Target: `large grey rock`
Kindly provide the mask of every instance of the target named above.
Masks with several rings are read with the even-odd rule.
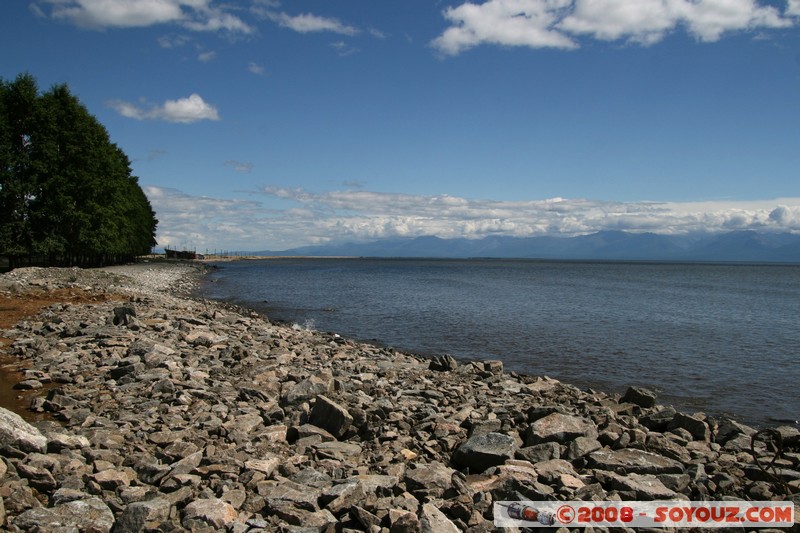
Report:
[[[421,528],[422,533],[458,533],[460,531],[452,521],[441,511],[437,507],[431,503],[427,503],[422,506],[420,517]]]
[[[366,496],[362,485],[357,483],[342,483],[329,488],[321,494],[319,500],[320,506],[324,507],[334,515],[338,516],[350,510],[353,506],[362,501]]]
[[[204,523],[218,529],[222,529],[227,528],[238,520],[238,514],[235,508],[228,503],[218,498],[208,498],[195,500],[186,506],[183,513],[183,525],[189,529],[198,523]]]
[[[0,445],[14,447],[26,452],[45,452],[47,445],[47,439],[40,431],[25,421],[18,415],[4,408],[0,407]]]
[[[621,403],[632,403],[644,408],[650,408],[656,405],[657,395],[652,391],[648,389],[640,387],[629,387],[620,400]]]
[[[439,462],[434,462],[427,464],[418,464],[416,468],[406,470],[405,479],[406,485],[409,491],[419,499],[426,497],[441,497],[444,492],[452,486],[452,477],[455,472],[454,470]]]
[[[613,450],[602,449],[588,455],[589,466],[597,469],[616,472],[646,474],[679,474],[684,472],[684,467],[680,462],[654,453],[632,448]]]
[[[332,388],[332,377],[325,375],[313,376],[298,383],[286,390],[281,399],[282,403],[288,405],[292,405],[297,404],[303,401],[309,400],[319,395],[323,395],[331,392]]]
[[[41,507],[28,510],[19,515],[11,522],[23,531],[69,531],[73,528],[77,531],[88,533],[109,533],[115,522],[113,513],[103,501],[96,497],[73,501],[50,508]]]
[[[677,413],[675,409],[671,407],[666,407],[653,413],[639,417],[639,422],[648,429],[661,432],[665,431]]]
[[[647,474],[637,474],[619,475],[612,472],[603,472],[598,475],[598,479],[607,489],[630,492],[635,494],[636,499],[649,501],[656,500],[668,500],[681,498],[681,496],[672,490],[666,487],[656,476]]]
[[[337,438],[341,438],[347,431],[353,423],[353,418],[347,409],[323,395],[319,395],[316,400],[311,412],[310,419],[311,424],[321,427],[329,432]]]
[[[456,370],[458,366],[457,362],[450,354],[445,354],[432,358],[429,364],[429,369],[435,371],[444,372]]]
[[[530,446],[541,443],[551,441],[555,441],[561,443],[566,443],[573,440],[578,437],[583,437],[596,438],[598,434],[596,425],[589,420],[579,417],[555,412],[537,420],[530,425],[526,433],[526,445]]]
[[[456,463],[469,468],[472,473],[479,473],[493,466],[501,465],[507,460],[513,458],[517,445],[516,441],[508,435],[497,433],[490,433],[483,435],[479,435],[469,439],[457,449],[453,455],[453,459]]]
[[[557,442],[551,441],[521,448],[515,452],[515,457],[519,459],[526,460],[535,463],[560,458],[560,446]]]
[[[695,417],[679,412],[673,418],[669,425],[669,429],[674,429],[681,428],[687,430],[696,440],[709,441],[710,439],[710,428],[706,422]]]
[[[164,498],[155,498],[150,500],[130,503],[120,516],[116,524],[115,533],[137,533],[158,527],[161,523],[167,521],[170,515],[171,503]]]

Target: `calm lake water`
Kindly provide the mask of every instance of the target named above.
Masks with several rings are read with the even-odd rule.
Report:
[[[235,302],[265,313],[273,320],[288,321],[312,328],[427,355],[448,353],[459,359],[501,359],[507,371],[550,376],[574,385],[621,393],[631,384],[656,389],[660,401],[684,410],[728,415],[757,426],[769,426],[800,417],[800,266],[709,264],[552,262],[517,260],[306,259],[271,259],[222,263],[201,290],[204,297]]]

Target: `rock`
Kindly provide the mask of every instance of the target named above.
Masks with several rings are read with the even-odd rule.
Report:
[[[749,437],[757,431],[750,427],[727,418],[725,418],[720,421],[716,432],[714,441],[721,444],[727,443],[728,441],[741,435]]]
[[[132,480],[136,479],[136,474],[131,468],[123,468],[119,469],[109,468],[91,476],[91,479],[98,483],[103,489],[109,490],[113,490],[130,485]]]
[[[127,326],[132,323],[133,323],[133,319],[137,316],[136,311],[132,306],[120,306],[114,308],[113,311],[112,323],[116,326]]]
[[[448,354],[437,356],[431,360],[428,368],[431,370],[441,372],[447,372],[456,370],[458,366],[457,362],[452,356]]]
[[[61,433],[48,432],[46,436],[48,441],[47,446],[48,451],[56,453],[66,449],[75,450],[75,449],[88,448],[90,444],[89,440],[85,437],[81,435],[72,435]]]
[[[135,502],[128,505],[122,513],[116,523],[115,533],[138,533],[146,530],[158,528],[160,524],[168,520],[170,516],[171,505],[169,501],[163,498],[154,498],[146,501]]]
[[[363,508],[356,505],[351,508],[350,513],[351,519],[359,523],[368,531],[372,531],[372,528],[377,527],[379,532],[380,530],[379,525],[381,521],[379,517]]]
[[[46,437],[37,429],[23,420],[20,416],[4,408],[0,407],[0,446],[11,446],[19,449],[25,452],[42,452],[46,451],[47,443]]]
[[[183,512],[183,526],[191,529],[193,524],[199,523],[203,523],[218,529],[227,528],[231,526],[234,522],[238,520],[238,514],[234,507],[228,503],[218,498],[197,499],[186,506]]]
[[[13,386],[13,389],[20,390],[32,390],[40,389],[44,386],[39,380],[33,379],[27,379],[29,380],[24,380],[17,383]]]
[[[282,404],[289,405],[295,405],[299,403],[316,397],[322,395],[330,393],[332,389],[332,377],[325,375],[313,376],[298,383],[286,391],[286,393],[281,397]]]
[[[588,458],[590,466],[596,469],[615,472],[646,474],[680,474],[684,472],[684,467],[680,462],[660,455],[645,451],[631,448],[616,450],[599,450],[589,454]]]
[[[432,498],[441,497],[444,492],[452,486],[452,477],[455,472],[454,470],[439,462],[435,462],[428,464],[418,464],[415,468],[411,468],[406,471],[404,480],[409,491],[419,499]]]
[[[653,413],[639,417],[639,423],[651,430],[662,432],[666,430],[677,412],[673,407],[667,407]]]
[[[353,418],[347,410],[337,403],[322,395],[316,397],[316,399],[310,418],[311,423],[328,431],[337,438],[343,437],[352,424]]]
[[[560,459],[560,445],[556,442],[552,441],[521,448],[515,452],[515,457],[519,459],[530,461],[531,463],[535,463],[552,459]]]
[[[322,493],[319,499],[320,506],[325,508],[334,515],[338,516],[348,511],[356,504],[363,501],[366,496],[362,485],[357,483],[342,483],[344,484],[335,485]]]
[[[389,533],[419,533],[421,530],[421,525],[418,518],[414,513],[402,510],[391,509],[389,513],[390,526]]]
[[[630,492],[635,494],[636,499],[649,501],[656,500],[665,500],[678,499],[680,495],[664,486],[662,482],[655,476],[647,474],[639,474],[633,473],[625,475],[619,475],[612,472],[603,472],[598,474],[598,479],[607,490],[616,490]]]
[[[312,445],[313,447],[319,457],[338,460],[344,460],[348,458],[360,455],[363,450],[359,445],[354,443],[333,441],[334,442],[324,442]]]
[[[675,415],[669,424],[669,429],[674,429],[679,428],[687,430],[695,440],[710,441],[710,429],[707,423],[703,420],[681,413],[676,413]]]
[[[507,460],[513,458],[517,445],[514,439],[507,435],[496,433],[489,433],[470,438],[465,443],[458,447],[453,455],[453,460],[460,465],[470,468],[470,472],[482,472],[488,468],[502,464]]]
[[[282,462],[281,458],[277,456],[274,456],[261,459],[252,459],[244,462],[245,469],[251,470],[264,473],[267,478],[271,477],[275,471]]]
[[[562,414],[555,412],[535,421],[530,425],[526,434],[526,445],[531,446],[545,442],[554,441],[561,443],[565,443],[573,440],[578,437],[583,437],[596,438],[598,434],[596,426],[590,421],[580,417]]]
[[[41,492],[46,492],[55,489],[57,485],[57,483],[50,471],[45,468],[36,467],[28,464],[19,464],[17,467],[17,471],[20,476],[28,480],[29,485]]]
[[[656,394],[652,391],[648,389],[640,387],[629,387],[620,400],[620,403],[632,403],[643,408],[650,408],[655,406],[657,398]]]
[[[538,475],[539,479],[548,484],[555,484],[561,479],[562,475],[566,475],[576,477],[579,475],[570,462],[560,459],[554,459],[540,462],[534,464],[534,468]]]
[[[450,519],[432,503],[427,503],[422,506],[420,517],[421,533],[458,533],[460,531]]]
[[[98,498],[93,497],[85,499],[73,501],[50,508],[39,508],[31,509],[19,515],[13,520],[13,524],[22,530],[41,531],[68,531],[72,530],[89,533],[109,533],[114,525],[114,515],[106,504]]]
[[[602,448],[601,444],[596,438],[582,437],[578,437],[569,444],[567,457],[571,460],[577,459]]]

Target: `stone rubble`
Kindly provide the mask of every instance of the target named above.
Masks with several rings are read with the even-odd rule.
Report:
[[[583,390],[550,378],[506,374],[500,361],[460,362],[446,355],[431,360],[322,333],[273,323],[255,313],[221,303],[187,298],[202,269],[191,263],[138,265],[95,271],[72,269],[22,269],[0,276],[0,292],[23,295],[27,289],[71,287],[126,294],[128,303],[56,304],[0,335],[15,341],[3,350],[26,362],[25,380],[41,384],[30,408],[53,418],[33,426],[6,410],[0,410],[0,525],[4,531],[114,532],[199,531],[371,532],[375,533],[493,531],[493,502],[508,500],[773,500],[800,500],[800,432],[794,427],[779,427],[783,448],[772,469],[760,469],[775,456],[765,441],[757,440],[751,454],[751,428],[732,420],[682,413],[657,404],[653,392],[632,387],[623,397]]]

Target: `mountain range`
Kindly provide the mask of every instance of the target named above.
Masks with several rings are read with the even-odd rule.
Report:
[[[753,231],[738,231],[721,234],[665,235],[650,233],[632,233],[621,231],[603,231],[591,234],[573,237],[528,237],[490,236],[480,239],[455,238],[447,239],[431,236],[402,239],[387,239],[364,243],[350,243],[335,245],[307,246],[279,252],[258,252],[253,255],[302,256],[408,257],[429,258],[511,258],[585,260],[699,261],[706,262],[763,262],[800,263],[800,235],[787,233],[761,233]]]

